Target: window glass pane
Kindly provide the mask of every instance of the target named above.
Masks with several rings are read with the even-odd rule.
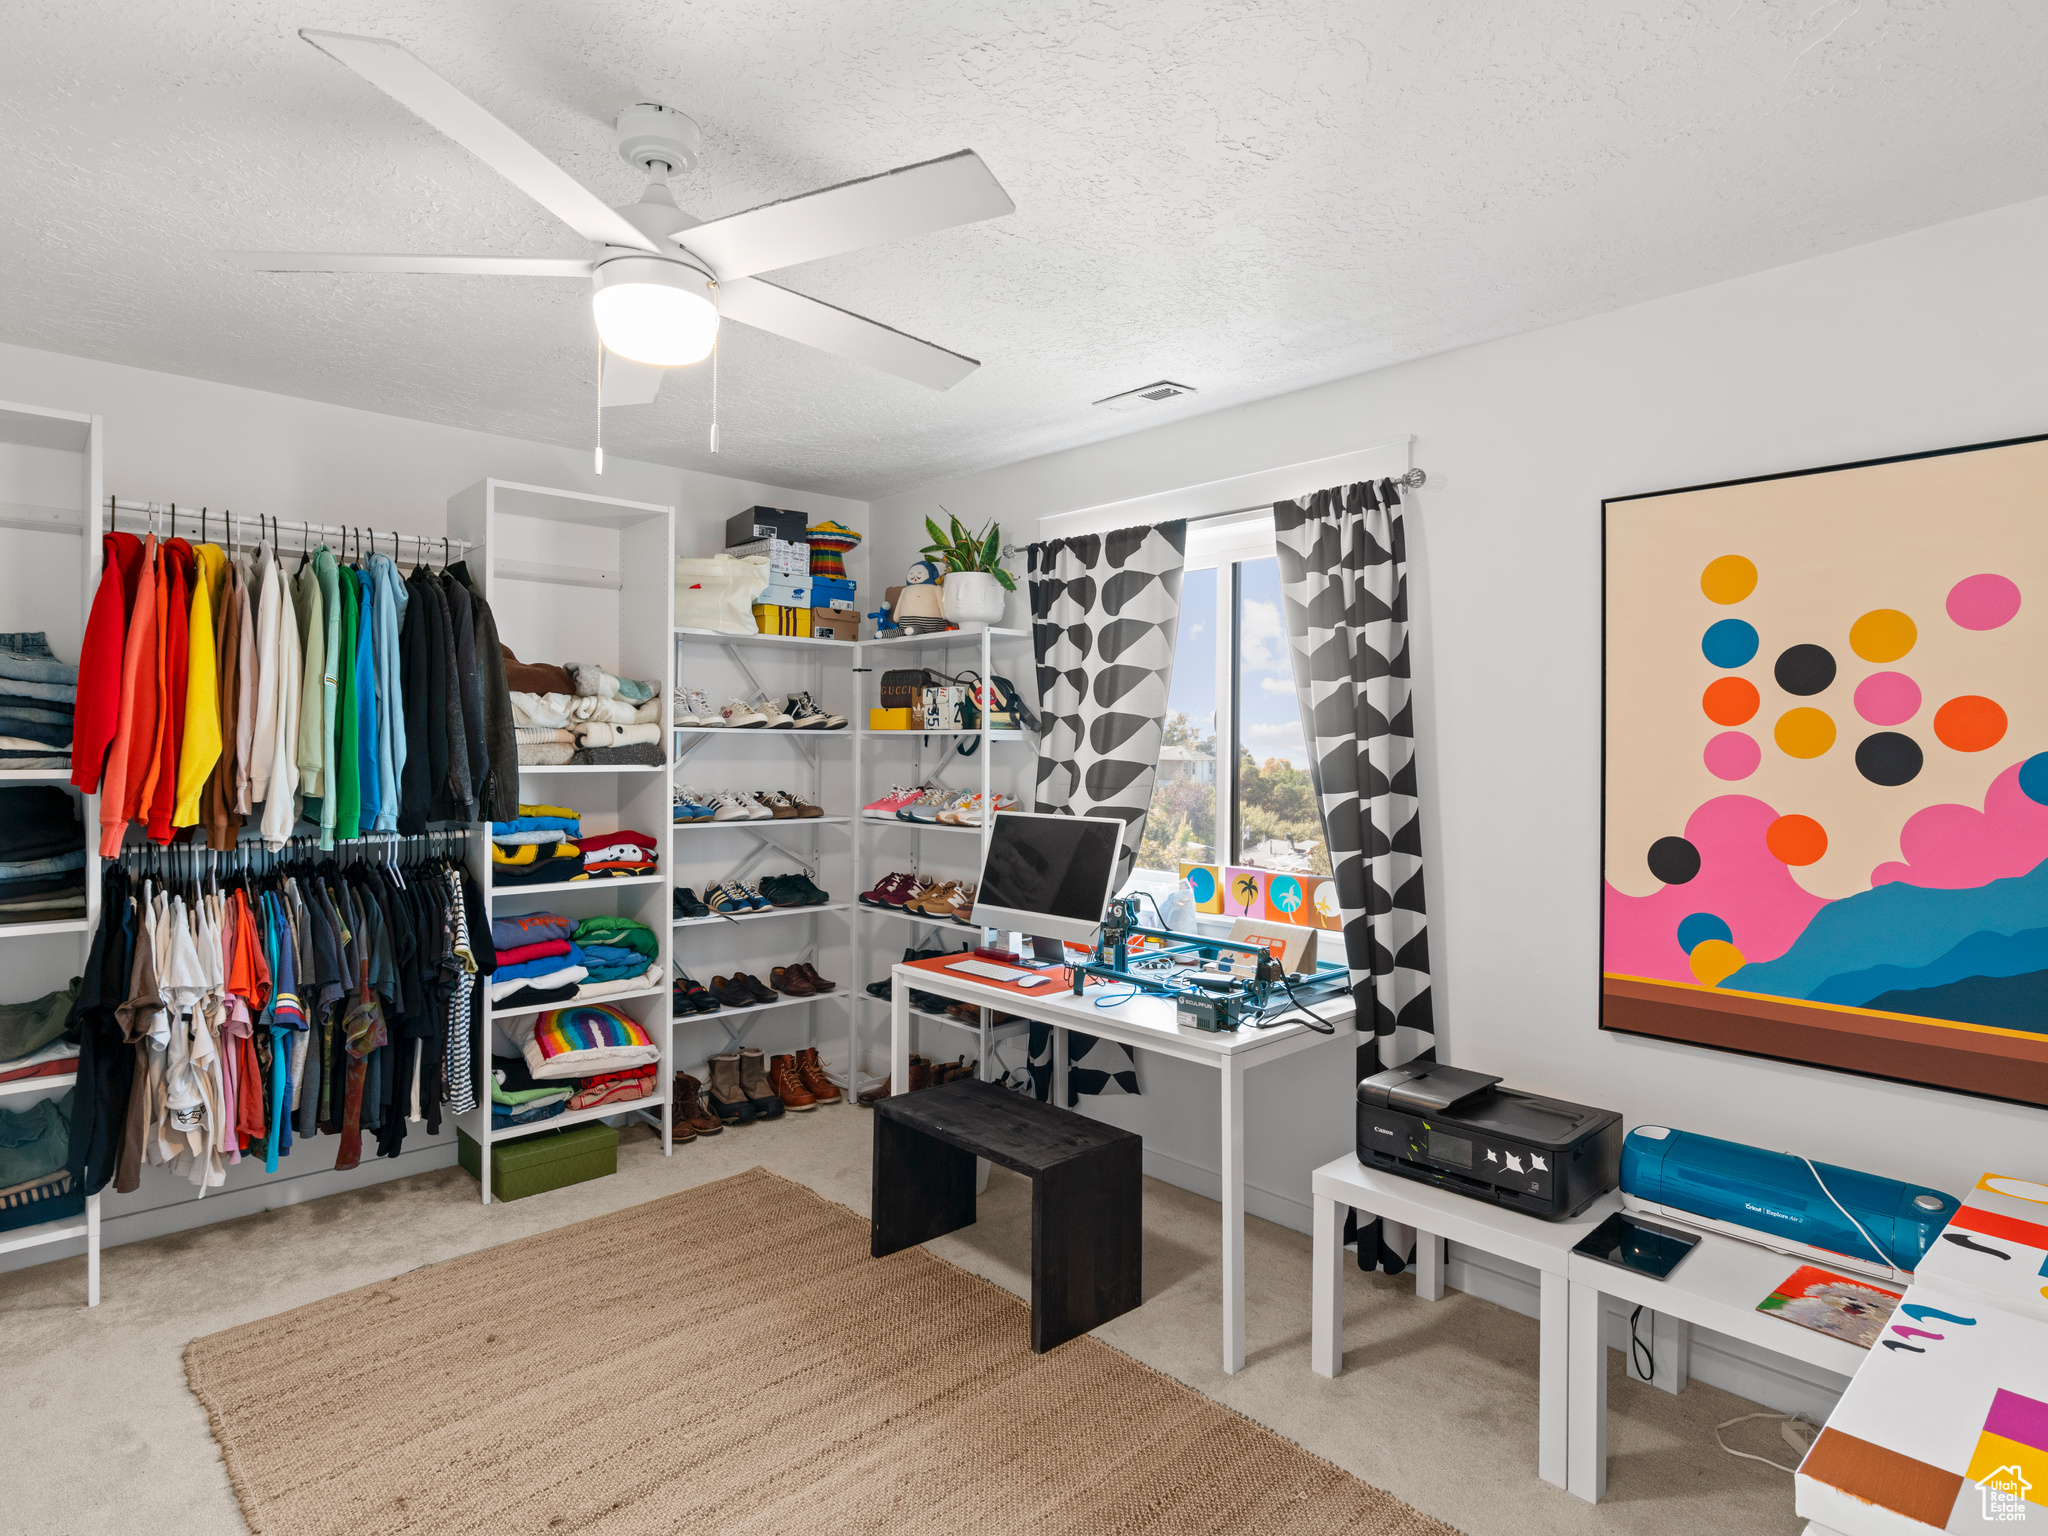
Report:
[[[1218,572],[1213,569],[1184,571],[1173,674],[1157,776],[1136,867],[1178,876],[1180,862],[1215,863],[1218,693],[1217,688],[1217,610]]]
[[[1276,558],[1241,562],[1238,624],[1240,671],[1239,769],[1235,862],[1246,866],[1298,873],[1332,873],[1310,775],[1284,621]]]

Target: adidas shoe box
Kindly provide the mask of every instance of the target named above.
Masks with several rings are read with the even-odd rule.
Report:
[[[744,544],[730,547],[724,552],[735,559],[763,558],[767,560],[771,584],[807,584],[810,580],[810,551],[808,543],[794,543],[778,538],[763,538]]]
[[[788,543],[803,543],[805,547],[805,574],[808,574],[808,519],[805,513],[762,507],[754,507],[729,519],[726,527],[725,542],[730,553],[735,546],[751,543],[759,539],[775,539]]]
[[[814,609],[834,609],[850,614],[857,613],[856,585],[853,581],[813,576],[810,580],[811,604]]]

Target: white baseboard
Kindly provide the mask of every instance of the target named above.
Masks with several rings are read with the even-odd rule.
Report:
[[[449,1133],[402,1152],[397,1158],[367,1157],[358,1168],[348,1171],[325,1170],[278,1174],[240,1187],[224,1187],[210,1192],[203,1198],[172,1199],[140,1209],[103,1216],[101,1234],[102,1249],[254,1214],[456,1164],[455,1137]],[[85,1239],[81,1237],[0,1255],[0,1273],[85,1254]],[[173,1177],[159,1170],[145,1170],[169,1180]],[[177,1186],[190,1191],[191,1186],[178,1179]],[[109,1193],[102,1202],[117,1198]]]
[[[1847,1385],[1846,1379],[1703,1328],[1692,1328],[1688,1376],[1779,1412],[1803,1412],[1818,1422],[1824,1420]],[[1535,1270],[1454,1243],[1448,1244],[1447,1285],[1532,1318],[1539,1316],[1539,1288]],[[1220,1173],[1148,1147],[1142,1155],[1145,1174],[1220,1203]],[[1312,1203],[1246,1181],[1246,1213],[1305,1234],[1311,1232]],[[1629,1306],[1611,1300],[1604,1328],[1610,1349],[1627,1349]]]

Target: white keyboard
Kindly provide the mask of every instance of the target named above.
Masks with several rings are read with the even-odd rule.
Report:
[[[950,963],[943,968],[982,978],[1003,981],[1017,981],[1033,974],[1027,970],[973,960]]]

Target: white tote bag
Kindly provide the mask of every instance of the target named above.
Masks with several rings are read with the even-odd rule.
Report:
[[[675,583],[675,622],[678,627],[726,633],[758,633],[751,607],[753,600],[769,585],[770,575],[766,557],[736,558],[724,554],[707,557],[687,557],[676,560]]]

